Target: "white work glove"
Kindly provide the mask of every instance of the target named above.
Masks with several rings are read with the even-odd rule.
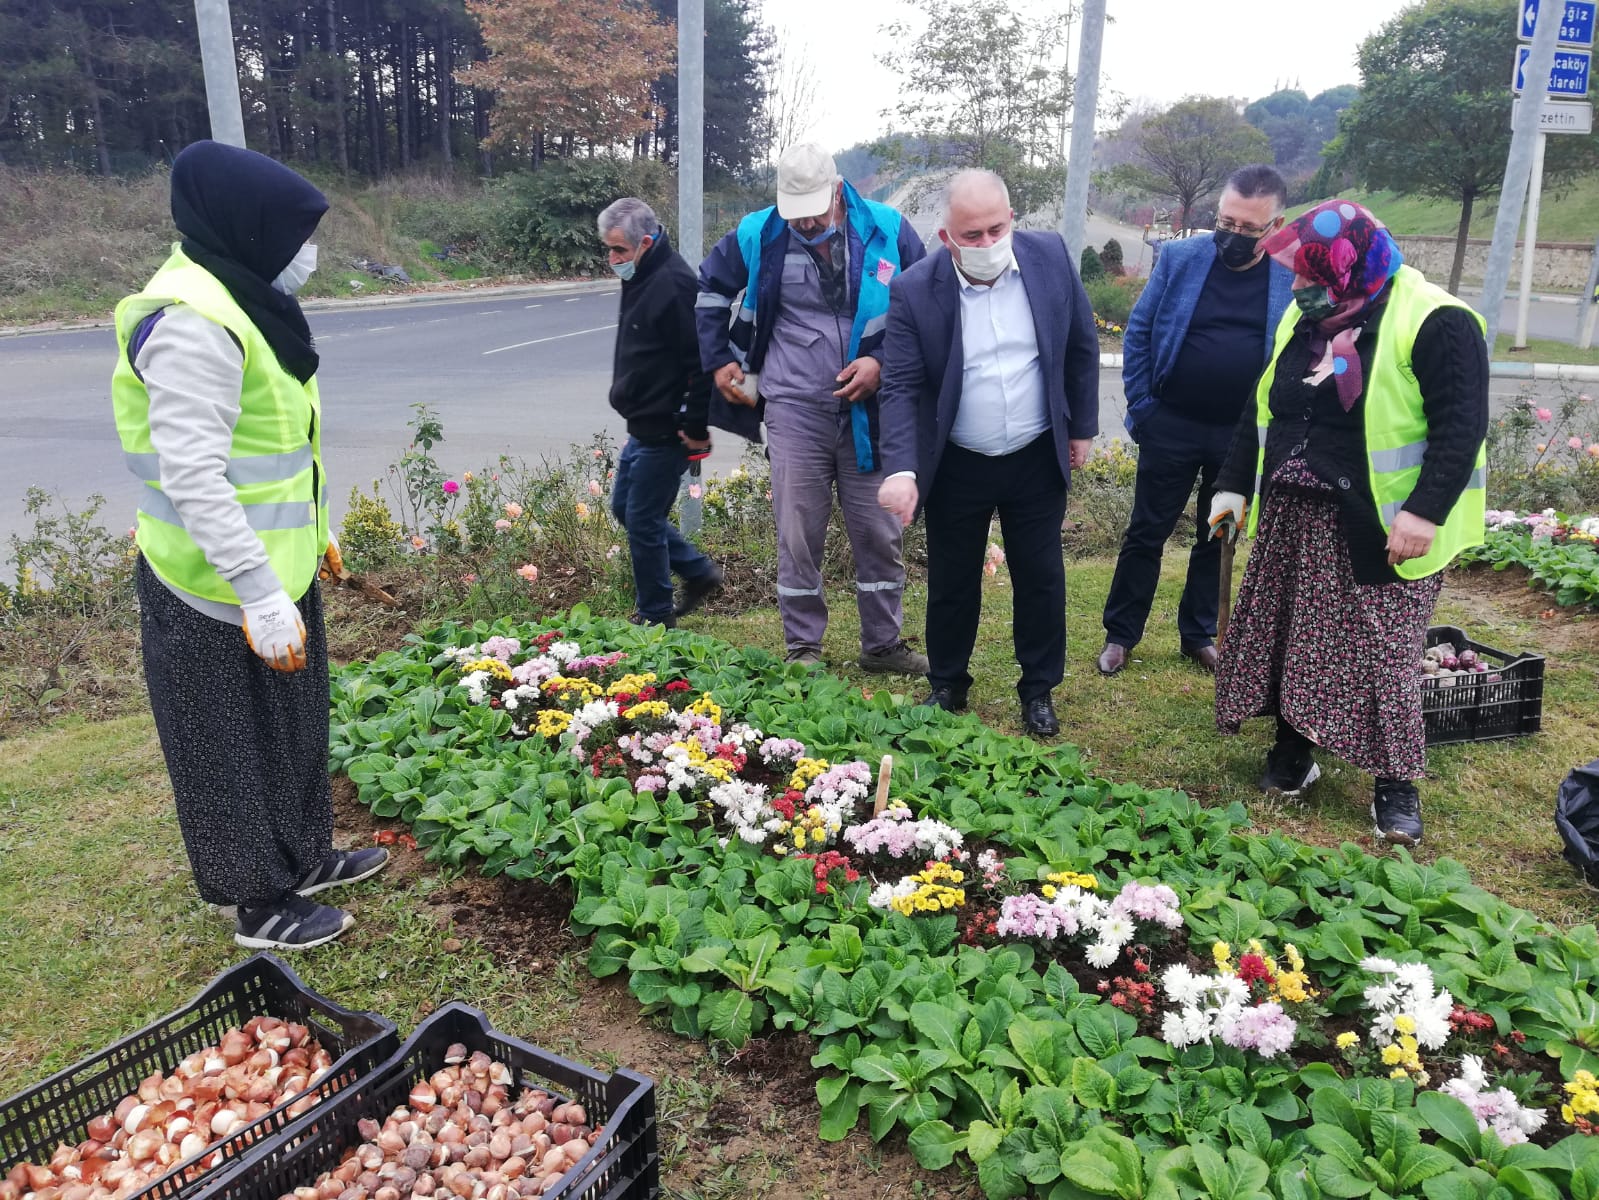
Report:
[[[1208,520],[1211,539],[1219,538],[1228,543],[1234,542],[1245,522],[1246,510],[1246,501],[1244,496],[1238,493],[1218,491],[1214,494]]]
[[[243,628],[247,642],[256,655],[276,670],[287,672],[298,671],[307,665],[306,648],[306,629],[299,610],[286,592],[280,590],[263,600],[243,605]]]

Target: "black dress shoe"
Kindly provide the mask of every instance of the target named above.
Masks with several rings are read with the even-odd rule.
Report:
[[[1117,643],[1107,642],[1099,655],[1097,662],[1098,669],[1101,674],[1108,677],[1117,674],[1125,667],[1127,659],[1127,648]]]
[[[933,686],[930,692],[920,703],[924,705],[937,707],[949,712],[956,713],[965,711],[967,704],[967,694],[965,690],[957,691],[953,686],[943,685]]]
[[[1218,658],[1218,651],[1214,645],[1199,647],[1184,644],[1180,648],[1180,653],[1207,672],[1214,674],[1217,670]]]
[[[1049,697],[1045,696],[1024,702],[1022,706],[1023,724],[1028,733],[1036,737],[1056,737],[1060,731],[1059,721]]]

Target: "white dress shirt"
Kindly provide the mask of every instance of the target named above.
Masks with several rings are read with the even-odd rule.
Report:
[[[1003,455],[1022,449],[1050,427],[1032,308],[1014,256],[1009,267],[989,286],[973,284],[958,272],[963,368],[961,392],[950,440],[964,449],[989,456]]]

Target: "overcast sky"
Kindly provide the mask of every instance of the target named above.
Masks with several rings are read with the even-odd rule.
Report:
[[[1247,0],[1225,4],[1210,0],[1109,0],[1101,82],[1131,98],[1166,105],[1189,94],[1231,95],[1254,99],[1296,82],[1309,95],[1344,83],[1359,83],[1354,54],[1360,42],[1403,6],[1398,0]],[[881,27],[900,17],[916,18],[917,8],[906,0],[764,0],[764,18],[779,34],[779,50],[808,55],[821,85],[811,137],[835,151],[886,132],[883,111],[892,105],[901,81],[883,66]],[[1067,6],[1045,0],[1015,0],[1018,10],[1041,17],[1064,13]],[[1078,46],[1074,30],[1070,66],[1075,72]]]

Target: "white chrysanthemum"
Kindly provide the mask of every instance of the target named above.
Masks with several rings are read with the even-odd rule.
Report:
[[[558,641],[551,644],[546,651],[547,656],[562,664],[581,656],[581,647],[576,641]]]
[[[1120,948],[1134,936],[1134,923],[1125,916],[1113,915],[1103,918],[1099,925],[1099,931],[1102,941]]]
[[[1397,972],[1398,966],[1394,960],[1379,956],[1369,956],[1361,961],[1360,965],[1362,969],[1374,973],[1393,974]]]
[[[591,729],[610,720],[618,719],[619,709],[615,700],[605,699],[596,699],[584,704],[574,713],[573,720]]]
[[[1174,964],[1162,974],[1162,988],[1170,1001],[1180,1006],[1187,1006],[1196,1003],[1205,990],[1203,982],[1195,977],[1191,970],[1185,964]]]
[[[506,711],[514,711],[518,708],[519,704],[518,698],[514,692],[507,692],[502,699],[502,705]]]
[[[1181,1049],[1195,1042],[1182,1013],[1174,1010],[1164,1013],[1162,1025],[1162,1035],[1164,1040],[1173,1047]]]
[[[1090,966],[1100,969],[1109,968],[1118,958],[1120,951],[1119,946],[1105,942],[1096,942],[1086,950],[1085,957]]]

